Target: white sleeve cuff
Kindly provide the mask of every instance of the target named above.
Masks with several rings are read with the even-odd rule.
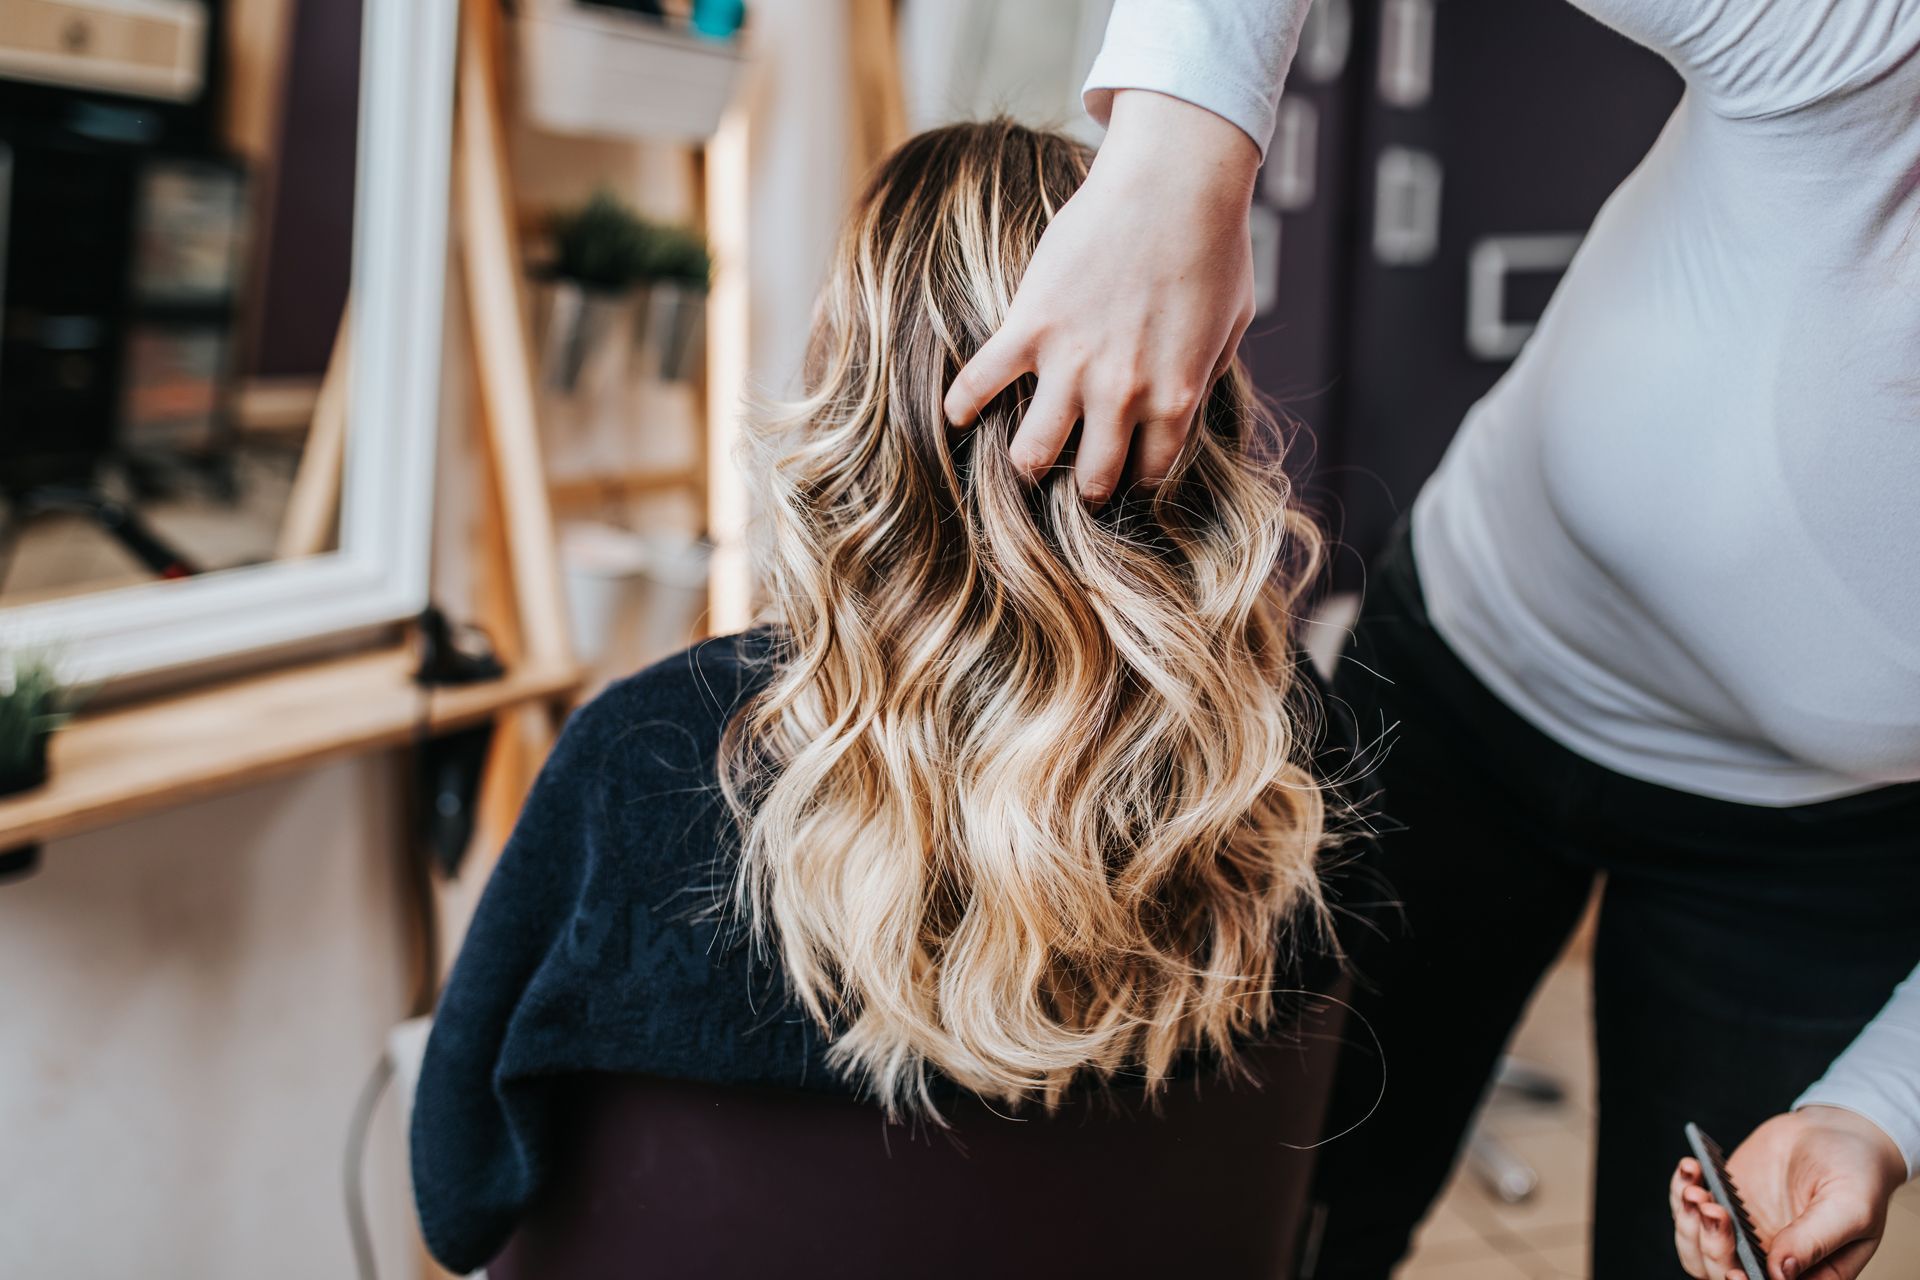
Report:
[[[1281,88],[1296,47],[1308,5],[1306,0],[1116,0],[1103,44],[1083,88],[1083,103],[1093,119],[1104,127],[1109,120],[1113,93],[1123,89],[1150,90],[1183,100],[1229,120],[1253,139],[1263,158],[1272,135]]]
[[[1920,1127],[1911,1116],[1904,1116],[1877,1091],[1844,1084],[1835,1087],[1824,1080],[1810,1088],[1795,1101],[1792,1109],[1796,1111],[1808,1106],[1830,1106],[1851,1112],[1869,1121],[1886,1133],[1901,1153],[1906,1165],[1908,1181],[1920,1176]]]
[[[1221,67],[1177,62],[1166,51],[1120,47],[1104,45],[1083,89],[1083,102],[1090,116],[1104,128],[1110,117],[1113,94],[1120,89],[1146,89],[1186,101],[1224,118],[1246,132],[1259,148],[1263,159],[1274,129],[1277,99],[1271,99],[1256,85],[1230,82],[1220,74]]]
[[[1904,1157],[1909,1181],[1920,1176],[1920,974],[1919,970],[1898,987],[1884,1009],[1829,1068],[1823,1078],[1804,1092],[1794,1103],[1794,1110],[1811,1105],[1829,1105],[1851,1111],[1873,1122],[1889,1136]]]

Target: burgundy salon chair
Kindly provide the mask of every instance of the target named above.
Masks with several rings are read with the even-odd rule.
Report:
[[[1286,1280],[1300,1274],[1313,1161],[1344,1021],[1338,1001],[1316,1002],[1293,1032],[1247,1055],[1255,1081],[1218,1076],[1173,1084],[1154,1108],[1089,1099],[1052,1115],[1003,1116],[974,1098],[948,1108],[949,1129],[886,1124],[875,1107],[838,1096],[611,1075],[581,1076],[561,1115],[554,1178],[488,1274],[490,1280],[731,1280],[742,1277],[853,1280],[1064,1280],[1071,1277],[1204,1277],[1208,1280]]]

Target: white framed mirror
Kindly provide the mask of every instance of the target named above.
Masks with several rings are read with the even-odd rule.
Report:
[[[79,680],[106,680],[192,666],[400,620],[426,603],[444,302],[457,0],[224,0],[88,0],[74,11],[90,22],[175,20],[185,42],[205,34],[217,56],[180,56],[178,74],[129,88],[92,66],[0,63],[0,90],[19,125],[0,138],[0,245],[11,269],[0,282],[8,329],[0,364],[0,645],[51,649]],[[128,213],[66,272],[40,272],[47,246],[76,241],[77,229],[54,213],[100,156],[100,190],[125,191]],[[141,148],[140,124],[188,111],[204,95],[211,143]],[[325,486],[323,537],[290,549],[285,528],[313,467]],[[315,442],[326,396],[321,366],[331,366],[343,411],[331,456]],[[91,275],[100,281],[99,320],[72,299]],[[333,206],[332,237],[306,231],[301,216]],[[306,277],[330,260],[335,278],[312,286]],[[345,303],[345,358],[334,353]]]

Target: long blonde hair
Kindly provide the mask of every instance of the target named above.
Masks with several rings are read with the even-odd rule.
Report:
[[[1076,495],[1068,459],[1035,485],[1019,476],[1006,451],[1031,383],[1008,391],[964,434],[946,425],[941,400],[951,377],[997,325],[1048,221],[1084,179],[1091,155],[1071,139],[999,121],[942,128],[911,139],[879,167],[847,224],[813,325],[805,401],[748,431],[767,540],[764,568],[775,647],[770,683],[730,722],[722,747],[722,786],[741,833],[737,904],[779,960],[797,1000],[831,1035],[831,1057],[893,1111],[932,1111],[931,1071],[993,1100],[1056,1102],[1076,1076],[1136,1073],[1154,1086],[1192,1049],[1234,1059],[1236,1042],[1269,1022],[1290,944],[1325,923],[1315,859],[1322,843],[1322,795],[1307,769],[1288,612],[1320,546],[1278,466],[1278,434],[1237,367],[1212,387],[1200,422],[1164,485],[1093,510]]]

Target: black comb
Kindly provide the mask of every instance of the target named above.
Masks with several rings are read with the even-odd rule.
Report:
[[[1727,1169],[1723,1149],[1696,1125],[1690,1122],[1685,1125],[1685,1136],[1702,1169],[1706,1186],[1733,1223],[1737,1257],[1749,1280],[1767,1280],[1766,1255],[1758,1243],[1757,1233]]]

